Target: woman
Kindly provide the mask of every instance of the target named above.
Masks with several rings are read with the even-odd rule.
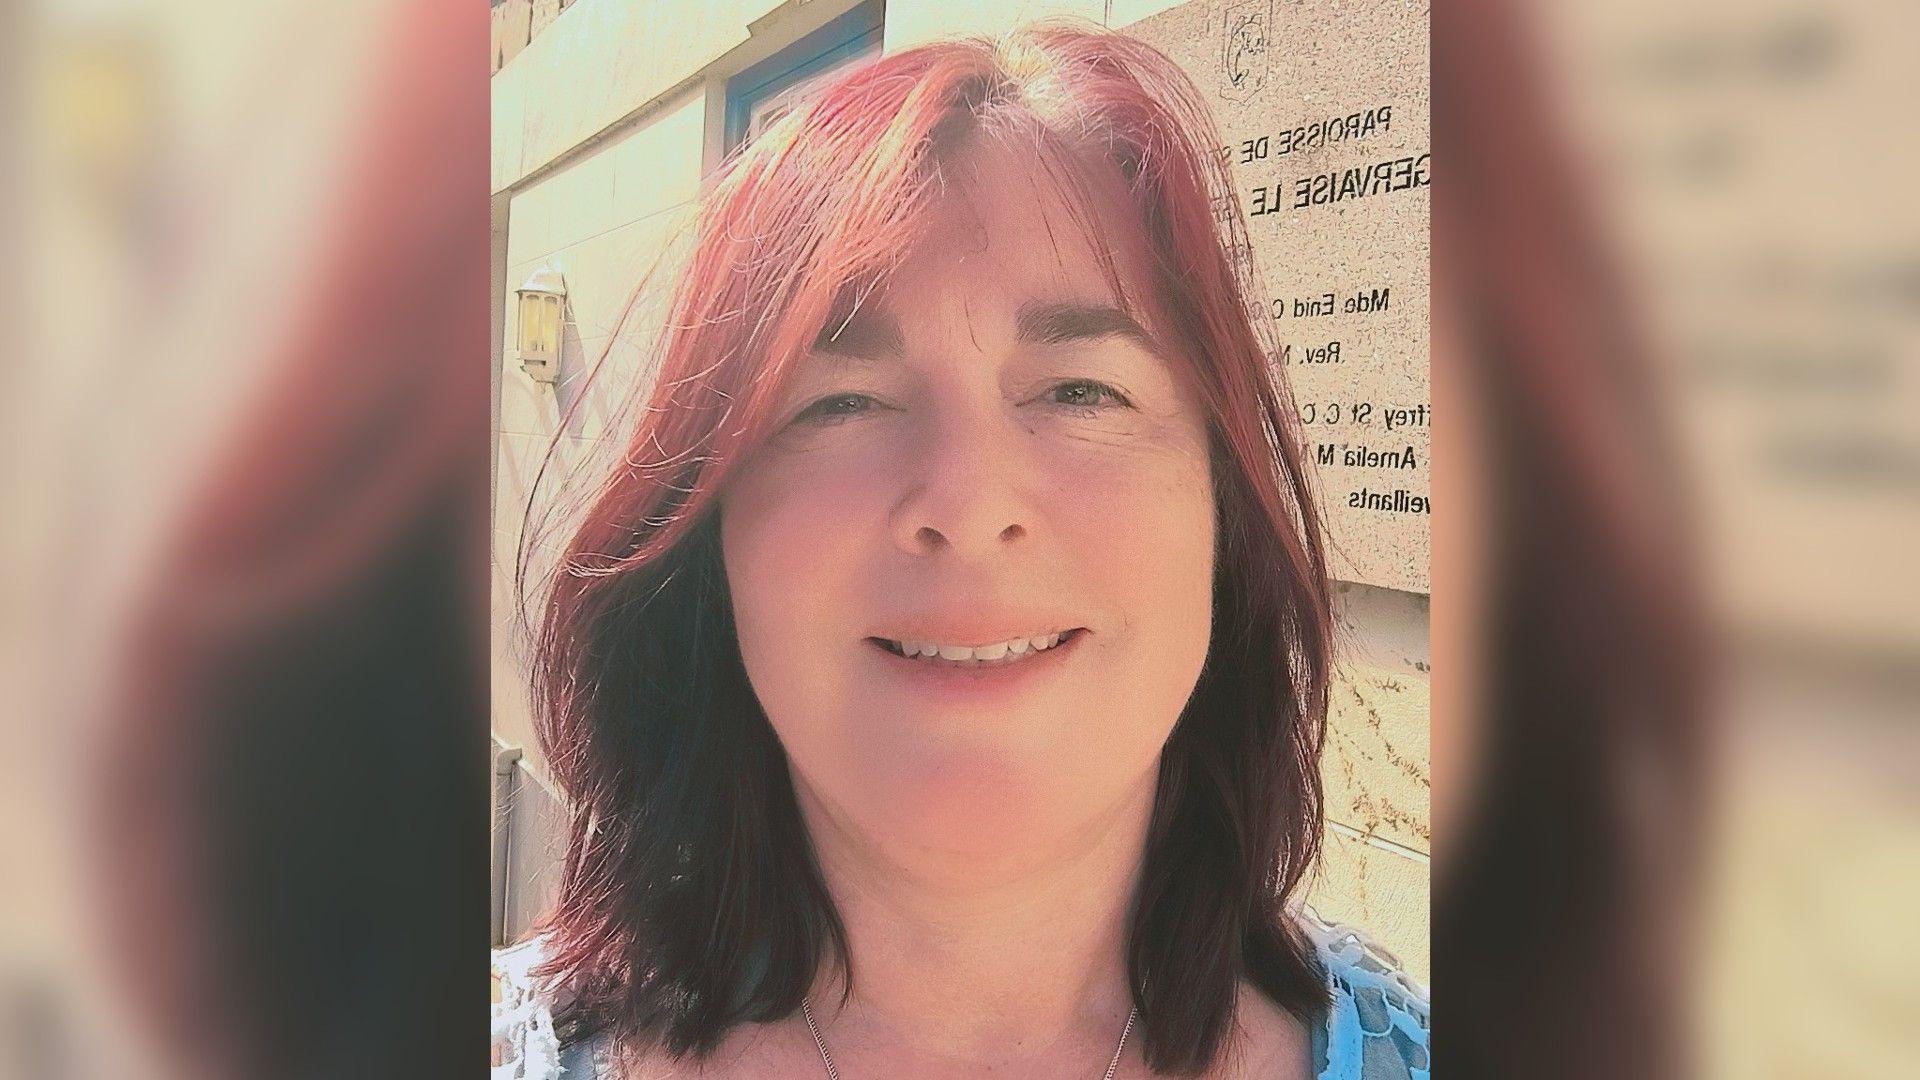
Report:
[[[502,1057],[513,1075],[798,1077],[1097,1076],[1426,1077],[1425,998],[1363,941],[1297,912],[1294,894],[1317,853],[1330,617],[1321,539],[1290,406],[1249,316],[1243,234],[1205,110],[1187,79],[1154,49],[1120,35],[1044,26],[995,42],[944,43],[898,53],[846,76],[735,159],[706,202],[661,345],[659,378],[621,464],[597,491],[545,599],[535,650],[536,708],[554,777],[575,807],[564,884],[544,934],[503,954]]]

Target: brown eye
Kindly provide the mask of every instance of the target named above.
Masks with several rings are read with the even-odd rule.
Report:
[[[1128,400],[1110,385],[1091,380],[1074,380],[1057,385],[1049,394],[1053,403],[1078,408],[1095,408],[1109,404],[1132,407]]]

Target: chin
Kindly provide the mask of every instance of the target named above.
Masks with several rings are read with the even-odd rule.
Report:
[[[872,784],[864,798],[883,829],[914,844],[949,851],[995,852],[1051,829],[1072,797],[1057,776],[1048,777],[1033,761],[985,752],[948,752],[890,770],[883,781]]]

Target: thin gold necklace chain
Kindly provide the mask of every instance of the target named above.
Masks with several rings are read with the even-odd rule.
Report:
[[[811,1013],[807,999],[803,998],[801,1006],[805,1020],[823,1060],[829,1080],[840,1080],[839,1074]],[[1137,1007],[1131,1009],[1115,1052],[1101,1080],[1113,1080],[1122,1057],[1127,1040],[1137,1019]]]

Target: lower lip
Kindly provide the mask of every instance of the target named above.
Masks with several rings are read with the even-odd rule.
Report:
[[[900,656],[871,638],[866,642],[892,669],[924,686],[958,694],[992,692],[1014,687],[1056,669],[1076,651],[1089,631],[1077,628],[1052,648],[1028,653],[1016,660],[993,662],[957,661]]]

